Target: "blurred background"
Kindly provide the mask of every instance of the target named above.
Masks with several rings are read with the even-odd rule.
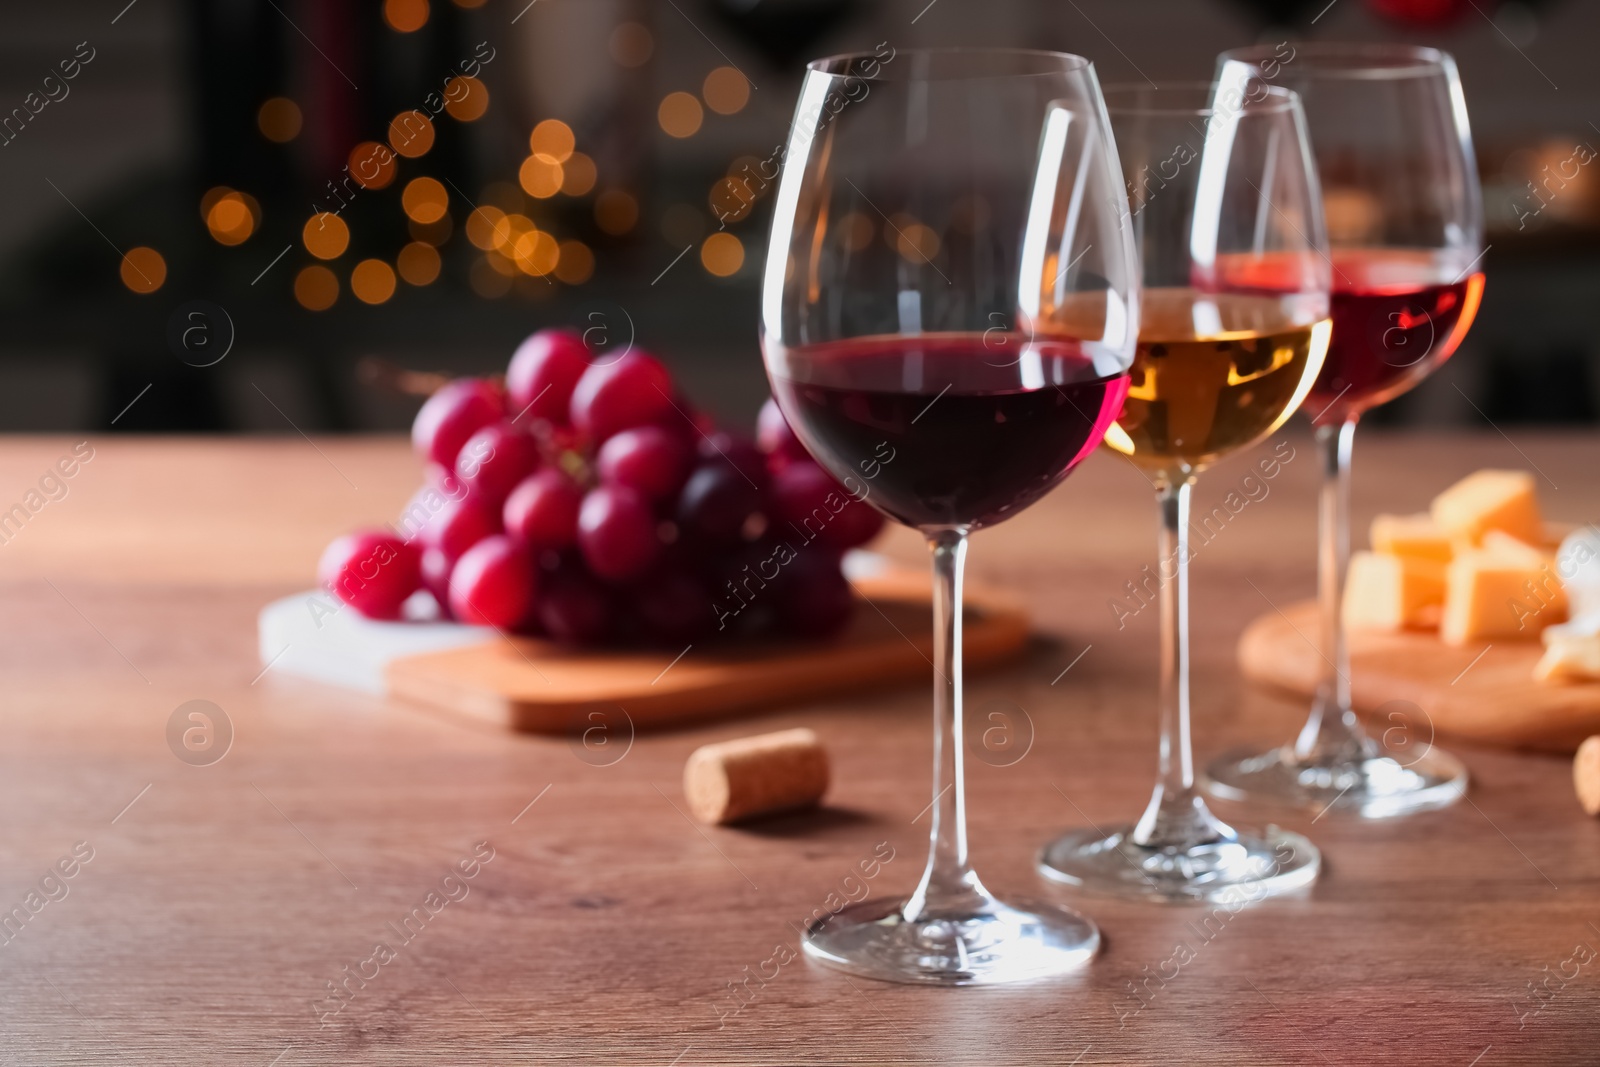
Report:
[[[1486,189],[1488,286],[1479,320],[1446,371],[1370,418],[1390,425],[1589,424],[1600,409],[1600,165],[1600,82],[1592,52],[1600,33],[1600,4],[1585,0],[630,0],[95,0],[11,7],[0,56],[0,431],[342,432],[403,429],[438,374],[499,373],[519,339],[544,325],[574,324],[600,346],[636,342],[665,358],[703,408],[745,422],[767,393],[756,345],[756,292],[774,188],[759,179],[784,141],[804,60],[831,52],[942,45],[1015,45],[1077,52],[1095,60],[1103,82],[1207,79],[1218,50],[1258,40],[1388,39],[1440,45],[1458,56]]]

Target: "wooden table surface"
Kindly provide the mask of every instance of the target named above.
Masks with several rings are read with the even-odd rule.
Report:
[[[1272,900],[1201,927],[1206,912],[1076,896],[1045,888],[1030,870],[1034,849],[1064,827],[1136,817],[1154,775],[1155,610],[1117,622],[1108,604],[1155,554],[1151,493],[1130,465],[1103,453],[1026,515],[974,539],[972,576],[1011,585],[1031,599],[1042,638],[1027,660],[969,681],[968,714],[1020,708],[1036,735],[1025,757],[1009,767],[968,760],[975,864],[997,893],[1068,898],[1101,924],[1104,952],[1078,976],[1024,987],[941,990],[852,981],[793,957],[796,923],[849,890],[859,862],[892,849],[871,890],[899,894],[913,886],[925,856],[930,744],[926,690],[875,692],[670,734],[642,735],[612,764],[562,740],[519,736],[259,670],[254,615],[266,600],[309,586],[319,548],[346,527],[394,516],[418,475],[398,439],[92,440],[93,455],[0,550],[7,637],[0,645],[0,910],[24,909],[0,940],[0,1063],[7,1064],[809,1064],[1600,1064],[1600,825],[1577,808],[1565,759],[1457,748],[1474,774],[1469,804],[1380,825],[1291,813],[1278,819],[1322,846],[1323,878],[1302,898]],[[1288,435],[1294,458],[1198,552],[1193,574],[1196,741],[1200,760],[1236,743],[1290,738],[1302,709],[1245,689],[1232,662],[1235,638],[1251,616],[1312,592],[1315,461],[1308,437]],[[1357,444],[1357,529],[1376,510],[1414,510],[1451,480],[1477,467],[1538,465],[1552,517],[1590,521],[1600,514],[1600,438],[1512,430],[1505,435],[1389,437],[1367,432]],[[701,829],[684,817],[679,782],[684,757],[705,741],[804,724],[819,731],[835,756],[835,783],[826,811],[753,829]],[[174,709],[194,699],[215,702],[233,725],[232,749],[208,767],[182,763],[167,742]],[[23,501],[74,439],[0,440],[0,512]],[[1241,488],[1243,458],[1201,480],[1197,512]],[[885,550],[918,561],[917,538],[896,530]],[[444,880],[460,860],[475,877]]]

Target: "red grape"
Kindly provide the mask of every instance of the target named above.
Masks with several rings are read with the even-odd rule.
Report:
[[[791,461],[806,461],[812,459],[793,431],[774,399],[770,398],[763,405],[758,416],[756,444],[766,454],[769,467],[776,470]]]
[[[600,478],[606,483],[635,489],[649,499],[657,500],[673,496],[682,486],[688,474],[690,455],[681,438],[657,426],[642,426],[619,432],[607,440],[598,451],[597,468]]]
[[[647,636],[657,640],[674,643],[692,641],[709,631],[716,618],[708,591],[700,580],[683,571],[669,570],[650,578],[633,592],[635,608]]]
[[[456,471],[461,480],[476,494],[496,508],[501,506],[513,488],[539,465],[540,457],[538,443],[534,438],[513,428],[509,423],[497,422],[476,432],[461,448]]]
[[[569,404],[575,385],[589,367],[589,352],[579,333],[567,329],[547,329],[536,332],[523,341],[514,354],[507,370],[506,381],[512,415],[518,420],[541,418],[560,425],[567,422]]]
[[[536,593],[537,572],[527,553],[509,537],[497,535],[482,540],[464,553],[456,563],[450,575],[448,595],[452,614],[462,622],[508,629],[518,626],[529,615]]]
[[[441,549],[429,547],[422,550],[420,569],[422,587],[433,596],[439,607],[440,617],[444,619],[451,619],[448,594],[450,574],[455,561]]]
[[[768,472],[766,458],[756,445],[747,438],[724,431],[715,431],[707,435],[701,436],[697,443],[697,452],[704,464],[730,465],[744,476],[747,481],[759,488],[766,483]]]
[[[760,493],[731,464],[720,462],[703,463],[690,477],[680,496],[677,513],[678,525],[689,537],[715,543],[740,541],[749,516],[760,509]]]
[[[562,472],[553,468],[544,468],[527,477],[515,487],[504,504],[504,520],[506,531],[533,552],[569,548],[576,542],[578,514],[583,498],[583,491]]]
[[[452,561],[457,559],[470,548],[484,538],[501,532],[501,521],[497,510],[481,497],[474,495],[458,500],[446,499],[420,532],[424,548],[438,548]]]
[[[776,585],[779,623],[785,631],[799,637],[821,637],[835,633],[845,625],[853,613],[855,604],[852,589],[842,573],[838,555],[816,546],[800,549],[793,559],[784,565],[780,581]]]
[[[855,499],[825,471],[812,461],[793,461],[774,474],[766,494],[768,512],[774,521],[810,540],[842,549],[860,545],[874,537],[883,527],[883,517],[871,508]]]
[[[498,388],[487,380],[469,378],[450,381],[429,397],[418,412],[412,427],[413,446],[420,457],[454,470],[457,457],[467,439],[480,429],[499,420],[504,414],[503,398]]]
[[[611,603],[607,591],[579,570],[562,570],[551,578],[539,598],[538,617],[548,635],[556,641],[578,644],[593,644],[604,638],[610,630]]]
[[[400,616],[402,603],[421,586],[419,549],[403,541],[388,531],[362,530],[337,538],[326,548],[319,561],[318,578],[324,586],[363,615],[375,619],[394,619]]]
[[[659,555],[661,546],[656,530],[656,520],[646,499],[636,491],[622,486],[600,486],[586,495],[580,508],[578,526],[578,545],[589,568],[597,577],[610,582],[625,582],[638,577],[647,571]]]
[[[645,353],[635,350],[610,364],[590,366],[583,374],[570,397],[571,424],[594,441],[603,441],[621,430],[661,422],[673,413],[671,377],[661,363]]]

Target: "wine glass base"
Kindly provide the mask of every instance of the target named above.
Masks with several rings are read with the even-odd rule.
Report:
[[[1236,831],[1225,840],[1184,849],[1142,846],[1133,840],[1133,827],[1127,826],[1108,833],[1092,829],[1070,832],[1046,846],[1039,855],[1038,870],[1047,879],[1103,894],[1166,903],[1214,902],[1241,905],[1304,887],[1314,881],[1320,870],[1320,851],[1305,837],[1270,826],[1260,833]]]
[[[858,976],[894,982],[956,986],[1016,982],[1062,975],[1083,967],[1099,948],[1100,934],[1093,921],[1069,909],[1046,904],[1025,911],[992,900],[975,912],[913,922],[904,919],[905,899],[876,899],[854,904],[809,925],[802,939],[803,950],[810,958]]]
[[[1447,807],[1465,795],[1469,775],[1459,760],[1432,746],[1423,755],[1403,763],[1386,754],[1332,764],[1299,760],[1290,745],[1264,753],[1232,752],[1212,763],[1202,776],[1201,787],[1210,795],[1223,800],[1271,803],[1314,810],[1344,812],[1366,819],[1388,818]]]

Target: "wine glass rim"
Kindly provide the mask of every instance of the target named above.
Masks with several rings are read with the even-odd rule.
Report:
[[[1435,76],[1454,66],[1450,53],[1431,46],[1386,42],[1320,41],[1289,43],[1293,53],[1287,59],[1278,53],[1282,45],[1253,45],[1226,50],[1219,55],[1220,60],[1254,63],[1276,61],[1280,68],[1292,70],[1300,59],[1310,59],[1311,73],[1320,78],[1341,78],[1353,80],[1383,80]]]
[[[982,47],[954,47],[894,49],[890,57],[867,51],[841,53],[814,59],[807,64],[807,72],[834,77],[861,76],[870,81],[908,82],[927,81],[973,81],[1005,78],[1056,76],[1092,70],[1092,61],[1082,56],[1051,50],[986,46]],[[890,64],[890,60],[903,57],[921,57],[941,66],[949,63],[954,69],[915,72],[898,77],[905,65]],[[1000,69],[999,63],[992,69],[967,70],[959,68],[972,59],[1008,60],[1014,65],[1013,69]],[[878,71],[869,77],[862,75],[857,68],[870,61],[878,63]],[[1037,69],[1014,69],[1031,63]]]
[[[1212,117],[1220,111],[1230,115],[1259,115],[1280,114],[1293,111],[1298,101],[1298,94],[1282,86],[1264,85],[1252,92],[1264,92],[1263,98],[1251,100],[1241,99],[1237,105],[1217,107],[1211,103],[1219,86],[1217,82],[1192,81],[1167,83],[1157,86],[1139,83],[1114,83],[1101,87],[1108,114]],[[1206,103],[1200,106],[1155,103],[1149,104],[1127,102],[1129,98],[1150,97],[1178,97],[1187,93],[1202,94]]]

